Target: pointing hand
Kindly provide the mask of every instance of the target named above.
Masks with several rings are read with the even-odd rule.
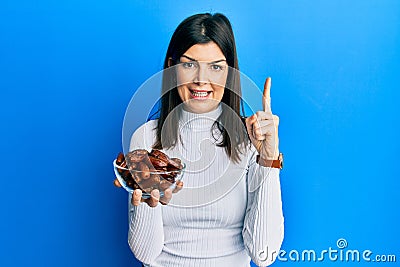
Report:
[[[251,141],[254,146],[257,150],[261,158],[268,160],[276,160],[279,155],[278,143],[279,145],[278,133],[279,117],[272,114],[271,105],[270,89],[271,87],[271,79],[272,78],[268,77],[265,82],[262,100],[263,106],[263,111],[258,111],[254,114],[246,119],[246,127]]]

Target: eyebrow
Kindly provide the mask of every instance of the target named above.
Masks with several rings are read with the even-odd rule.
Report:
[[[186,55],[182,55],[182,57],[184,57],[192,61],[194,61],[198,62],[198,60],[192,58]],[[218,63],[223,61],[227,61],[224,59],[218,59],[220,60],[216,60],[208,63]]]

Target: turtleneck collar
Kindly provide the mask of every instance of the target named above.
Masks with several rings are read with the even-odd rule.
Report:
[[[179,121],[181,126],[182,127],[193,130],[210,130],[213,124],[221,114],[222,112],[222,107],[220,103],[216,109],[206,113],[194,113],[187,111],[182,108],[181,109],[180,117]]]

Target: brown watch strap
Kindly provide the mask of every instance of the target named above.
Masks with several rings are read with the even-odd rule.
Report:
[[[257,155],[256,160],[257,163],[262,166],[266,167],[277,168],[282,169],[283,167],[283,155],[284,154],[280,153],[277,160],[268,160],[261,158],[260,159],[260,155]]]

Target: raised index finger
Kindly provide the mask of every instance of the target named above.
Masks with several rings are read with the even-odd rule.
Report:
[[[271,79],[272,78],[268,77],[265,82],[264,86],[263,97],[263,110],[267,112],[268,111],[272,112],[271,111],[271,100],[270,93],[271,83]]]

